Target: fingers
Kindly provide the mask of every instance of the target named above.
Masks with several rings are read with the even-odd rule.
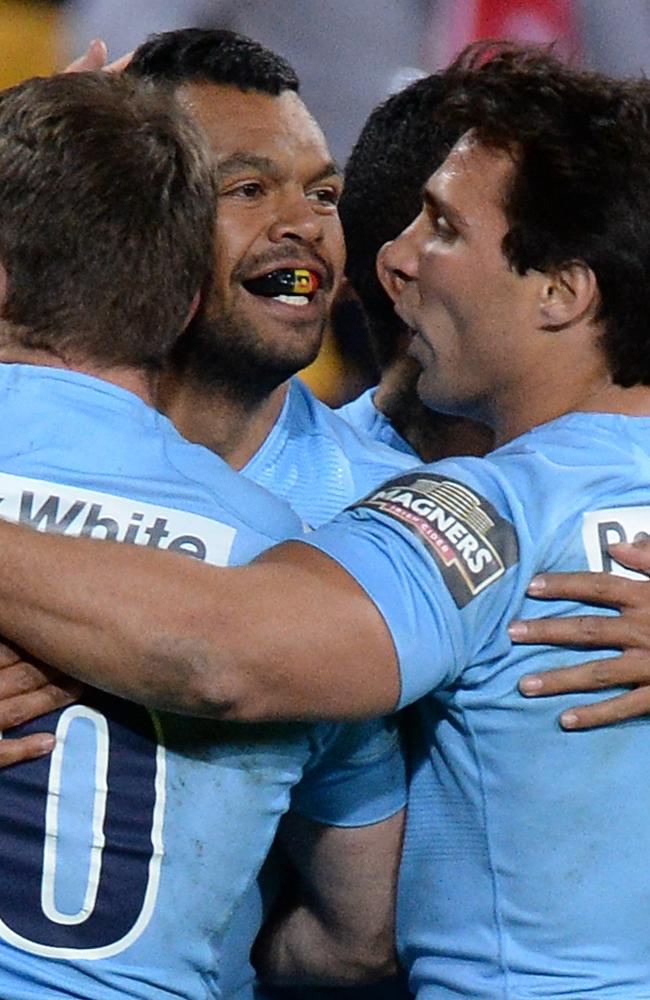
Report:
[[[22,655],[11,646],[3,642],[0,642],[0,670],[6,667],[11,666],[22,659]]]
[[[84,686],[73,679],[61,674],[52,668],[19,659],[16,663],[0,668],[0,706],[4,700],[15,696],[37,691],[47,685],[63,690],[74,699],[79,698]]]
[[[642,651],[630,651],[621,656],[587,662],[573,667],[561,668],[537,674],[529,674],[521,678],[518,685],[521,693],[529,697],[547,696],[575,692],[599,691],[605,689],[630,685],[643,685],[650,684],[650,663],[647,656]]]
[[[0,731],[5,731],[66,706],[78,700],[83,687],[76,682],[60,675],[55,671],[23,661],[0,669]],[[53,734],[41,733],[18,738],[0,738],[0,769],[50,753],[57,742]]]
[[[49,667],[39,666],[31,662],[18,659],[17,661],[0,669],[0,700],[17,695],[37,690],[47,684],[55,681],[64,681],[63,677]]]
[[[650,661],[643,650],[628,650],[621,656],[589,662],[575,666],[522,677],[519,683],[519,691],[527,697],[551,696],[564,693],[598,691],[610,688],[632,685],[640,685],[633,690],[593,704],[569,709],[560,716],[560,723],[564,729],[579,730],[607,725],[650,714]]]
[[[74,689],[68,690],[64,687],[57,684],[48,684],[35,691],[6,698],[0,702],[0,731],[4,731],[71,704],[79,697],[79,691]]]
[[[56,742],[55,737],[50,734],[35,734],[19,739],[0,739],[0,769],[15,764],[43,756],[52,752]]]
[[[633,580],[607,573],[577,572],[573,573],[551,573],[538,575],[532,580],[527,591],[531,597],[546,599],[565,599],[595,605],[620,608],[650,604],[650,590],[647,586],[648,581]]]
[[[627,567],[644,573],[650,577],[650,539],[636,541],[633,543],[617,543],[609,546],[609,550],[612,556],[620,563]]]
[[[133,51],[126,53],[109,64],[107,61],[108,55],[106,44],[100,39],[95,39],[90,45],[85,53],[80,57],[72,62],[63,72],[68,73],[89,72],[103,70],[110,73],[121,73],[130,63],[133,56]]]
[[[643,644],[643,636],[635,621],[628,617],[605,615],[577,615],[564,618],[532,619],[524,621],[513,621],[507,629],[512,641],[521,644],[559,645],[572,647],[599,648],[624,648]]]
[[[88,72],[96,71],[100,70],[106,66],[108,55],[106,44],[100,39],[95,39],[90,44],[85,53],[67,66],[63,72],[67,73]]]
[[[650,715],[650,687],[641,687],[625,694],[586,706],[572,708],[561,714],[559,722],[562,728],[573,731],[589,729],[608,725],[639,717]]]

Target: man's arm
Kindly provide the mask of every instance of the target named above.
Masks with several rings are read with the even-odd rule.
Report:
[[[402,811],[395,816],[370,826],[349,828],[325,826],[290,812],[282,822],[279,837],[294,872],[294,877],[284,890],[280,903],[258,938],[253,953],[253,960],[262,978],[277,985],[346,985],[375,982],[392,975],[398,970],[395,943],[395,898],[404,816]]]
[[[102,541],[43,534],[0,521],[0,632],[32,655],[81,680],[150,706],[216,718],[244,720],[311,718],[354,718],[384,714],[394,707],[399,697],[399,675],[394,647],[386,623],[364,590],[334,560],[307,545],[289,542],[270,551],[248,567],[221,569],[181,555]]]
[[[578,666],[525,676],[520,683],[520,691],[528,697],[548,696],[567,692],[596,691],[631,685],[632,691],[586,706],[572,708],[560,716],[560,723],[565,729],[582,730],[650,714],[650,588],[647,581],[633,580],[607,573],[580,572],[563,574],[544,574],[533,582],[529,594],[542,599],[563,599],[614,608],[620,612],[618,616],[586,615],[513,622],[509,630],[513,641],[528,644],[544,644],[590,648],[621,649],[621,655],[586,662]],[[650,576],[650,542],[610,545],[610,553],[622,564]]]

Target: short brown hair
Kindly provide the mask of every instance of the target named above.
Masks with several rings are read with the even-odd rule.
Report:
[[[62,358],[88,358],[107,366],[158,367],[182,330],[192,299],[209,274],[216,199],[213,166],[196,128],[177,106],[172,95],[143,81],[104,74],[71,74],[31,80],[0,94],[0,259],[7,272],[8,288],[1,316],[10,339],[24,347],[51,351]]]

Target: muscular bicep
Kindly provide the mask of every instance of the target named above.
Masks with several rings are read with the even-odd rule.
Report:
[[[264,702],[262,716],[313,718],[355,718],[385,714],[394,709],[399,697],[399,673],[396,655],[390,633],[376,606],[353,577],[334,560],[312,547],[298,543],[286,543],[270,550],[249,567],[251,585],[258,598],[251,625],[258,637],[250,647],[258,661],[256,675]]]
[[[344,827],[324,825],[293,812],[284,817],[280,830],[279,840],[291,863],[302,879],[315,906],[332,927],[346,928],[349,933],[361,937],[369,926],[374,924],[377,931],[394,922],[396,884],[404,823],[404,810],[399,810],[396,814],[380,822],[359,827]]]

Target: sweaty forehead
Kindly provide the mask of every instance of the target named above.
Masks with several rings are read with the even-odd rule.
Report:
[[[487,147],[478,142],[470,133],[466,133],[454,146],[447,157],[425,185],[426,195],[436,202],[450,205],[463,214],[471,216],[478,211],[482,213],[491,210],[501,213],[505,195],[512,178],[514,165],[511,155],[507,151]]]
[[[276,97],[254,91],[241,91],[238,87],[208,83],[190,83],[180,87],[177,92],[180,102],[205,132],[212,148],[220,161],[238,153],[249,153],[272,160],[296,157],[310,160],[316,167],[319,162],[327,163],[331,158],[323,133],[298,96],[292,91],[286,91]]]

